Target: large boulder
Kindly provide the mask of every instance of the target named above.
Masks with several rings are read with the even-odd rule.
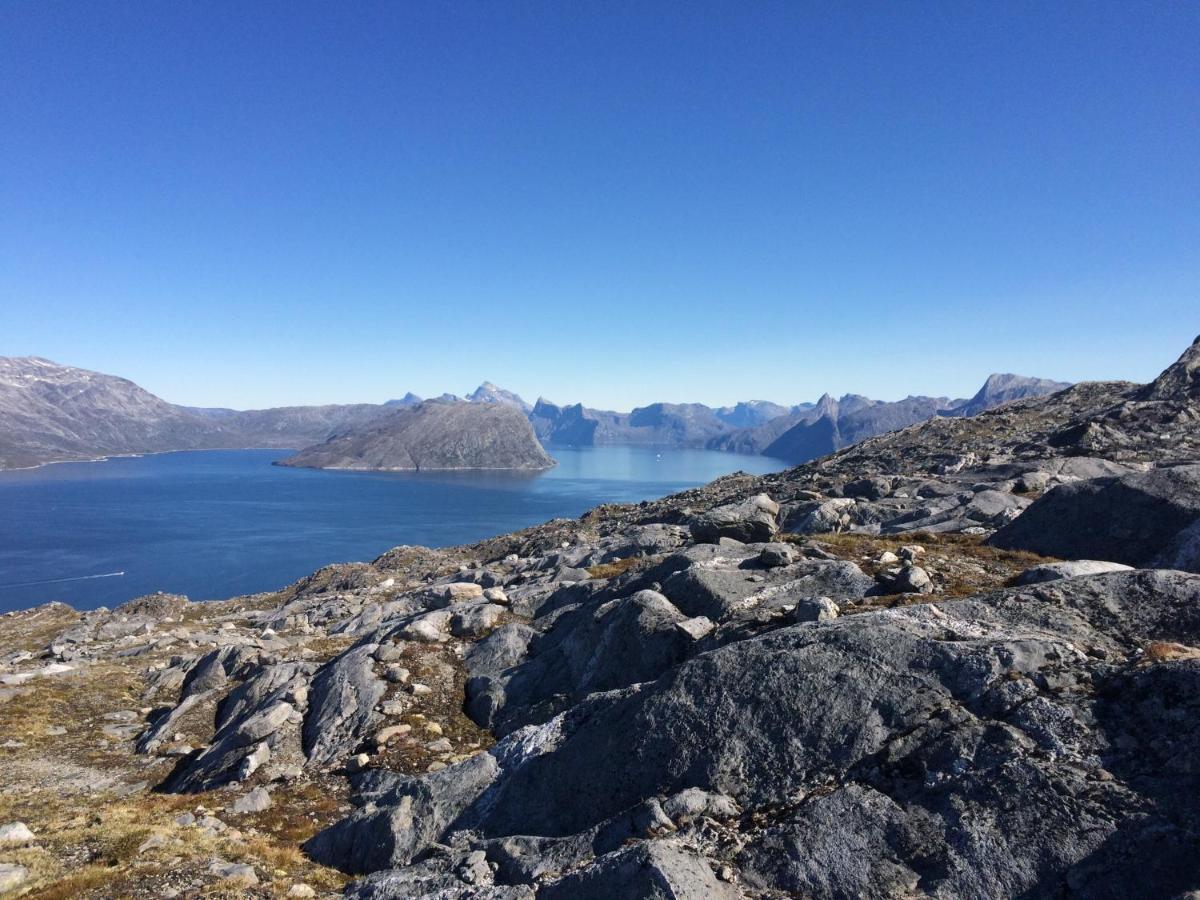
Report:
[[[664,595],[645,589],[632,596],[610,601],[597,607],[582,606],[559,617],[545,635],[531,642],[529,659],[511,670],[502,680],[483,674],[467,683],[468,712],[480,724],[505,733],[530,722],[544,721],[587,695],[653,679],[687,657],[694,642],[687,633],[676,626],[687,618]]]
[[[1062,579],[1129,570],[1131,567],[1120,563],[1092,560],[1077,560],[1041,564],[1026,569],[1012,582],[1019,585],[1037,584]]]
[[[766,494],[760,494],[743,501],[715,508],[696,517],[690,524],[692,536],[697,541],[714,543],[723,537],[749,543],[771,541],[779,531],[778,515],[780,506]]]
[[[310,763],[320,767],[336,764],[353,752],[366,736],[371,733],[378,719],[375,707],[385,692],[385,683],[375,670],[373,656],[379,645],[375,643],[362,643],[344,652],[321,669],[312,680],[309,695],[309,709],[302,728],[303,748]]]
[[[545,900],[608,900],[619,897],[653,900],[731,900],[739,896],[732,886],[719,881],[706,861],[671,841],[662,840],[638,843],[598,858],[593,864],[547,885],[537,895]]]
[[[994,546],[1068,559],[1106,560],[1141,567],[1154,565],[1177,543],[1182,533],[1200,519],[1200,465],[1154,469],[1149,472],[1063,484],[1051,490],[988,540]],[[1191,565],[1189,570],[1200,571],[1200,566]],[[1189,562],[1183,553],[1185,566]]]

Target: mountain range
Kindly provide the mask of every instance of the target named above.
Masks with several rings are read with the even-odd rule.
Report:
[[[423,400],[412,392],[382,404],[342,404],[246,410],[187,407],[169,403],[124,378],[63,365],[39,357],[0,358],[0,468],[28,467],[54,461],[83,460],[113,455],[205,448],[306,448],[347,433],[356,433],[399,408],[416,408]],[[540,397],[532,406],[516,394],[487,381],[463,398],[448,393],[434,399],[442,403],[492,404],[520,410],[544,446],[632,445],[708,449],[765,454],[794,464],[815,458],[864,439],[937,416],[969,416],[1011,400],[1047,394],[1068,387],[1065,383],[1012,375],[993,375],[970,400],[918,397],[887,403],[852,394],[788,407],[766,401],[748,401],[722,408],[696,403],[654,403],[626,413],[588,408],[580,404],[560,406]]]

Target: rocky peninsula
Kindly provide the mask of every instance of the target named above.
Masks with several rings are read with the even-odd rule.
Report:
[[[552,467],[556,462],[542,448],[528,420],[520,410],[506,404],[427,401],[412,407],[394,409],[362,426],[344,431],[280,461],[279,465],[296,467],[406,471],[470,469],[540,470]]]

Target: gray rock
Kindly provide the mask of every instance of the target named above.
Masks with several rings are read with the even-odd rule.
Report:
[[[878,500],[889,495],[892,491],[893,487],[891,479],[880,476],[871,476],[848,482],[843,489],[844,497],[860,497],[871,500]]]
[[[763,580],[752,581],[758,570],[716,562],[705,565],[696,565],[670,576],[663,584],[663,592],[687,616],[705,616],[720,623],[755,605],[757,596],[790,597],[794,598],[824,596],[839,598],[863,597],[873,586],[873,581],[854,564],[842,561],[807,560],[790,566],[767,570]]]
[[[1191,572],[1200,572],[1200,518],[1191,525],[1178,533],[1170,542],[1166,548],[1151,564],[1155,567],[1176,569]]]
[[[1118,563],[1090,560],[1071,561],[1041,564],[1027,569],[1018,576],[1013,583],[1020,585],[1034,584],[1069,578],[1129,570],[1131,567]]]
[[[0,864],[0,893],[14,890],[24,884],[28,878],[28,868],[22,865],[4,862]]]
[[[272,800],[269,793],[262,787],[257,787],[233,802],[231,809],[234,814],[250,814],[262,812],[272,807]]]
[[[639,843],[603,856],[587,867],[546,885],[538,891],[539,900],[609,900],[617,897],[686,900],[716,900],[737,898],[737,892],[729,885],[718,880],[707,861],[669,839]]]
[[[245,886],[256,886],[259,882],[254,866],[243,864],[233,863],[216,858],[210,865],[208,869],[209,874],[213,875],[223,880]]]
[[[469,806],[479,798],[499,773],[499,766],[492,754],[482,753],[456,765],[419,778],[403,780],[378,801],[369,804],[333,826],[319,833],[305,844],[305,849],[315,860],[351,873],[365,873],[406,865],[438,839]]]
[[[832,621],[840,615],[840,608],[829,597],[818,597],[799,601],[792,615],[792,621],[799,623],[812,622],[825,622]]]
[[[454,582],[436,586],[429,591],[434,607],[440,608],[482,597],[484,593],[484,588],[478,584],[471,582]]]
[[[765,546],[760,553],[759,558],[760,563],[768,568],[772,568],[790,565],[797,560],[798,554],[790,545],[781,543],[770,543]]]
[[[651,684],[591,697],[549,724],[515,733],[473,765],[488,767],[478,780],[427,776],[335,828],[344,843],[326,861],[381,867],[399,865],[457,827],[485,836],[583,834],[654,798],[694,788],[731,797],[743,810],[772,805],[832,783],[857,783],[866,793],[844,800],[878,810],[858,818],[841,812],[832,799],[799,807],[799,818],[743,861],[751,875],[773,890],[799,885],[819,896],[887,895],[919,872],[926,893],[968,897],[1015,896],[1085,877],[1098,885],[1129,852],[1165,876],[1159,883],[1185,886],[1188,856],[1180,854],[1200,820],[1189,800],[1200,728],[1200,665],[1185,663],[1117,673],[1118,683],[1098,701],[1099,730],[1083,727],[1093,705],[1092,681],[1110,671],[1104,656],[1131,652],[1150,638],[1200,642],[1200,578],[1169,572],[1123,572],[1012,589],[977,599],[843,617],[821,627],[793,626],[731,644],[685,662]],[[1087,778],[1100,752],[1124,781],[1107,788]],[[1122,829],[1117,822],[1147,808],[1159,823],[1153,843],[1141,827]],[[1141,782],[1143,771],[1163,772],[1161,782]],[[797,856],[781,850],[789,840],[805,848]],[[1019,803],[997,804],[996,795],[1021,798]],[[845,666],[845,660],[870,660],[870,666]],[[1055,693],[1039,695],[1039,684],[1054,685]],[[1158,759],[1175,759],[1168,776]],[[904,797],[922,798],[910,809]]]
[[[22,844],[29,843],[35,840],[35,836],[26,824],[22,822],[13,822],[0,826],[0,844]]]
[[[715,627],[714,623],[706,617],[702,616],[698,616],[675,623],[675,627],[687,635],[694,641],[700,640],[713,631]]]
[[[1042,496],[1017,519],[988,539],[993,546],[1030,551],[1067,559],[1108,560],[1134,566],[1148,566],[1169,549],[1183,531],[1200,519],[1200,466],[1192,465],[1060,485]]]
[[[693,539],[702,542],[715,542],[723,537],[735,539],[744,542],[764,542],[772,540],[779,530],[778,519],[779,505],[766,494],[760,494],[743,501],[716,508],[693,519],[690,526]]]
[[[880,573],[876,576],[879,584],[878,593],[889,594],[922,594],[933,593],[934,585],[927,571],[919,566],[909,564],[902,567]]]
[[[788,523],[791,530],[798,534],[814,534],[839,532],[849,527],[853,520],[852,514],[856,506],[856,501],[851,498],[834,498],[821,503],[807,512],[795,523]]]
[[[869,787],[853,783],[804,805],[778,824],[771,825],[742,851],[737,860],[745,884],[754,889],[784,891],[790,895],[817,898],[865,897],[884,898],[918,895],[919,873],[903,863],[909,846],[919,846],[921,835],[906,833],[913,830],[903,809],[889,797]],[[936,831],[924,837],[936,840]]]
[[[378,718],[374,708],[385,692],[385,682],[376,674],[372,658],[377,645],[366,642],[344,652],[319,670],[311,682],[309,708],[302,730],[303,749],[312,765],[326,766],[344,759],[370,734],[377,730]]]
[[[687,618],[663,595],[646,589],[629,597],[611,601],[597,608],[583,607],[561,616],[547,632],[532,645],[530,658],[510,671],[503,680],[502,697],[494,691],[494,684],[471,681],[467,687],[468,711],[479,723],[506,733],[520,726],[545,720],[590,693],[610,690],[640,681],[651,680],[690,654],[694,638],[675,627]],[[474,699],[486,695],[487,702]],[[498,700],[503,708],[493,708]]]
[[[484,636],[494,628],[505,611],[505,607],[491,603],[485,603],[468,606],[455,612],[451,618],[449,625],[451,633],[457,637],[478,638]]]

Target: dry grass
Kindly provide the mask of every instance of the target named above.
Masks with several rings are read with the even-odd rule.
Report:
[[[165,795],[149,791],[170,771],[172,760],[134,755],[129,742],[104,733],[104,726],[127,724],[103,718],[106,713],[130,709],[142,715],[145,667],[156,659],[151,655],[81,666],[77,672],[36,679],[0,698],[0,741],[15,741],[17,746],[0,749],[0,822],[24,821],[37,836],[33,845],[0,850],[0,860],[26,865],[30,875],[21,897],[42,898],[156,898],[169,888],[183,890],[183,896],[282,897],[298,881],[322,890],[340,891],[345,877],[308,860],[299,848],[300,843],[344,814],[345,792],[341,779],[329,783],[303,782],[275,786],[273,806],[262,813],[235,817],[224,811],[235,795],[227,791],[190,795]],[[213,857],[254,865],[261,885],[250,890],[222,885],[206,872]],[[31,628],[0,632],[0,648],[24,642],[43,646],[64,624],[34,621]],[[174,818],[203,805],[230,826],[229,831],[209,836],[194,826],[176,825]],[[151,834],[163,837],[165,845],[137,852]],[[54,726],[66,729],[62,735],[48,733]],[[211,732],[211,709],[203,727]]]
[[[586,570],[593,579],[609,579],[614,578],[636,568],[640,564],[645,562],[645,558],[635,557],[629,557],[624,559],[619,559],[609,563],[600,564],[590,567]]]
[[[1161,641],[1154,641],[1145,645],[1141,662],[1145,664],[1152,664],[1179,660],[1200,659],[1200,649],[1177,643]]]
[[[971,596],[1002,588],[1028,567],[1052,560],[1032,553],[999,549],[986,544],[980,536],[915,532],[901,535],[878,536],[855,533],[832,533],[804,536],[786,534],[781,539],[794,544],[812,543],[840,558],[854,562],[872,577],[896,564],[879,564],[878,559],[886,550],[896,554],[902,546],[917,545],[925,549],[918,555],[917,563],[929,571],[937,589],[934,595],[901,594],[870,598],[848,606],[846,612],[856,612]]]

